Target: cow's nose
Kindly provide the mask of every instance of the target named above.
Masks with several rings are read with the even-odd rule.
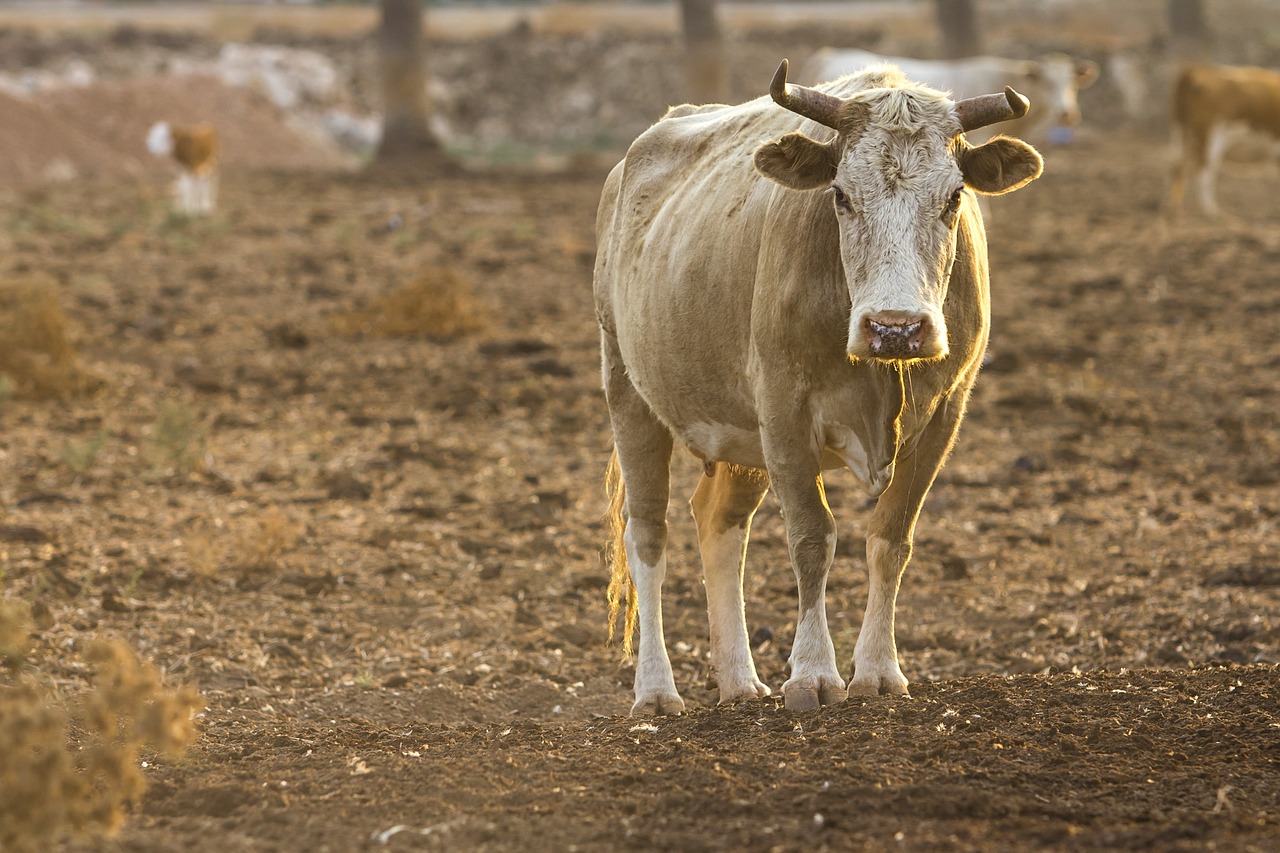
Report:
[[[927,318],[921,317],[872,317],[864,319],[864,333],[872,356],[876,358],[889,359],[912,359],[921,357],[921,350],[929,329]]]

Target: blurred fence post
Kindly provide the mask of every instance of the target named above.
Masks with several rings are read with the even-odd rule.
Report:
[[[378,38],[379,57],[382,76],[383,114],[382,137],[377,154],[377,161],[399,160],[403,158],[438,154],[441,148],[428,126],[429,105],[426,87],[422,0],[380,0],[381,16]]]
[[[1209,43],[1209,30],[1204,12],[1203,0],[1168,0],[1167,13],[1170,35],[1170,49],[1173,57],[1184,60],[1207,58]]]
[[[688,88],[689,100],[694,103],[721,103],[728,100],[728,84],[722,36],[717,13],[717,0],[680,0],[686,60],[686,81]]]
[[[981,33],[978,27],[975,0],[934,0],[935,17],[940,34],[943,58],[954,59],[977,55],[982,51]]]

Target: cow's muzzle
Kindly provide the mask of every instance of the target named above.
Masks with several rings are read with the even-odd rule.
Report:
[[[928,318],[922,316],[872,315],[863,319],[863,335],[872,358],[891,360],[907,360],[932,357],[939,353],[929,351],[927,344],[932,336]]]
[[[1062,109],[1057,116],[1057,124],[1066,127],[1074,127],[1080,124],[1081,116],[1079,109]]]

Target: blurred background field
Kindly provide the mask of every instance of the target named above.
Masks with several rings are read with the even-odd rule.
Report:
[[[136,129],[164,115],[177,122],[203,117],[224,127],[227,168],[355,166],[369,154],[378,134],[377,10],[373,4],[199,4],[29,3],[0,7],[0,92],[7,120],[0,137],[8,156],[0,174],[6,183],[76,176],[142,175],[163,169],[136,146]],[[470,164],[490,162],[560,165],[576,154],[615,153],[671,105],[688,99],[676,6],[658,3],[560,3],[432,7],[425,19],[433,128],[451,151]],[[982,4],[986,52],[1029,59],[1053,50],[1140,72],[1126,94],[1117,75],[1105,72],[1098,84],[1080,95],[1088,119],[1081,133],[1137,122],[1158,129],[1166,122],[1170,64],[1163,0],[1052,2],[1048,0],[1007,0]],[[892,55],[929,57],[938,53],[937,29],[928,2],[721,3],[730,101],[759,96],[777,59],[786,54],[796,64],[822,45],[852,46]],[[1280,58],[1280,38],[1268,4],[1255,0],[1222,0],[1207,6],[1218,61],[1265,65]]]
[[[992,207],[993,343],[957,448],[930,497],[901,597],[898,641],[916,699],[855,701],[797,720],[772,700],[719,709],[707,657],[705,602],[685,500],[699,464],[679,455],[666,617],[674,667],[691,715],[646,728],[627,718],[633,669],[605,644],[602,475],[610,447],[591,288],[596,208],[605,174],[636,134],[690,94],[675,3],[438,4],[425,10],[427,88],[444,161],[373,169],[382,110],[374,4],[5,3],[0,17],[0,591],[0,674],[0,719],[43,719],[33,744],[58,758],[71,797],[95,734],[75,716],[101,665],[138,676],[145,711],[200,712],[186,757],[130,734],[97,790],[117,837],[66,842],[52,818],[22,840],[36,849],[159,851],[426,849],[1073,849],[1265,850],[1273,846],[1280,732],[1275,690],[1280,662],[1280,292],[1275,169],[1242,165],[1222,177],[1223,221],[1165,220],[1172,55],[1164,0],[978,0],[985,52],[1025,59],[1056,50],[1098,63],[1102,76],[1080,95],[1083,122],[1045,153],[1045,177]],[[729,100],[760,97],[780,59],[838,44],[903,55],[940,55],[931,2],[722,3]],[[796,602],[778,508],[768,498],[753,527],[745,596],[761,675],[776,691],[785,677]],[[172,204],[173,163],[147,155],[143,139],[158,120],[213,122],[222,138],[218,207],[208,216],[183,216]],[[864,494],[850,476],[826,482],[842,531],[828,593],[837,652],[848,663],[865,601]],[[1280,63],[1280,7],[1261,0],[1209,0],[1207,57],[1220,62]],[[156,671],[91,649],[117,639]]]

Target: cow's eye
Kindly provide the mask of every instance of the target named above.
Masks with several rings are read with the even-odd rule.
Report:
[[[950,196],[944,208],[942,218],[947,221],[953,220],[958,212],[962,197],[962,189],[958,188]]]
[[[837,186],[833,185],[831,189],[833,196],[835,205],[840,209],[846,211],[852,211],[852,206],[847,195]]]

